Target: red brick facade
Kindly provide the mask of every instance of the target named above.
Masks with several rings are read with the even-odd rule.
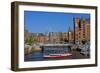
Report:
[[[48,34],[38,33],[32,33],[32,36],[36,38],[34,39],[39,43],[49,43],[47,42],[52,43],[56,43],[54,42],[58,43],[56,42],[63,42],[61,41],[66,42],[67,41],[76,42],[89,41],[90,39],[90,23],[89,19],[85,19],[75,18],[73,19],[74,25],[74,29],[72,30],[68,29],[71,27],[67,27],[65,28],[69,30],[65,32],[49,32]],[[25,33],[25,41],[27,39],[29,34],[28,31],[23,32]],[[43,35],[40,35],[41,34]]]

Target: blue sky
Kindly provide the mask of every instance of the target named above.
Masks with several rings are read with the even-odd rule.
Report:
[[[38,33],[53,32],[67,32],[68,30],[68,26],[70,26],[70,28],[72,31],[74,26],[73,22],[74,24],[73,19],[74,17],[83,18],[90,18],[90,14],[75,13],[68,13],[54,12],[47,12],[33,11],[24,11],[24,21],[25,19],[24,23],[25,21],[25,26],[28,31],[32,33]]]

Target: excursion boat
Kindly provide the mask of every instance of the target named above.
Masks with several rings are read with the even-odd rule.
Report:
[[[44,55],[44,58],[65,58],[72,55],[73,54],[67,53],[65,54],[54,54]]]
[[[43,57],[46,58],[66,58],[72,55],[69,50],[68,47],[46,47],[43,51]]]

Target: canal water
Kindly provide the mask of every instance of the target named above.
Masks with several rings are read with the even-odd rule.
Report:
[[[44,60],[43,53],[41,52],[36,52],[32,53],[28,55],[27,54],[24,58],[24,61],[40,61]]]
[[[60,54],[67,52],[65,53],[69,52],[69,49],[67,48],[53,48],[49,47],[51,48],[44,48],[44,50],[39,52],[35,52],[28,55],[24,56],[24,61],[44,61],[45,59],[43,56],[44,54],[48,54],[47,55],[52,53],[53,54],[57,53],[56,54],[60,53],[58,54],[62,53]],[[48,59],[46,59],[46,60],[47,60]]]

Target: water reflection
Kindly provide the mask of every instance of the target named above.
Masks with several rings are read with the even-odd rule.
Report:
[[[41,61],[45,60],[45,59],[44,55],[57,54],[64,54],[69,52],[69,49],[67,48],[50,48],[52,47],[49,48],[45,47],[42,51],[36,52],[30,54],[25,56],[24,59],[26,61]],[[46,58],[46,60],[47,60],[47,59]]]

